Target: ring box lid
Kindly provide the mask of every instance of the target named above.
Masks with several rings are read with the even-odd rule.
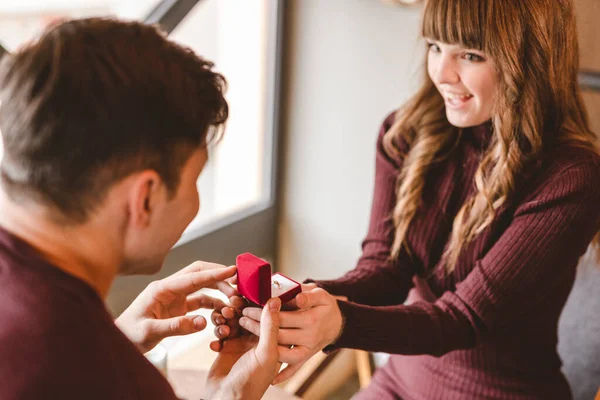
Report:
[[[276,296],[280,298],[283,303],[292,300],[297,294],[301,292],[301,285],[297,282],[289,278],[282,274],[278,273],[272,275],[271,266],[268,262],[250,253],[245,253],[237,256],[236,261],[238,277],[238,290],[242,296],[256,304],[264,306],[269,299]]]

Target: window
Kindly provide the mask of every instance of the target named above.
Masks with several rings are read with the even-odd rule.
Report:
[[[159,4],[160,0],[20,0],[16,1],[0,1],[0,48],[10,52],[37,36],[49,25],[63,19],[74,18],[81,18],[95,16],[113,16],[128,19],[143,19],[153,7]],[[0,140],[0,158],[3,150]],[[0,55],[5,51],[0,51]]]
[[[158,23],[170,34],[172,39],[191,48],[202,56],[214,62],[215,68],[226,76],[229,86],[226,96],[230,106],[230,116],[224,137],[217,147],[209,149],[209,161],[198,183],[201,199],[201,211],[171,252],[158,276],[120,277],[114,281],[106,303],[114,315],[118,315],[152,279],[170,274],[199,258],[230,265],[238,253],[251,252],[266,258],[273,258],[276,250],[275,168],[277,137],[280,48],[283,0],[20,0],[12,2],[0,2],[0,45],[10,51],[34,37],[47,25],[64,18],[111,15],[127,19],[139,19],[149,23]]]
[[[43,30],[46,26],[62,19],[96,16],[115,16],[130,19],[143,19],[152,8],[158,4],[160,0],[20,0],[16,1],[6,1],[0,2],[0,42],[8,51],[12,51],[22,44],[33,38]]]
[[[215,147],[209,149],[209,161],[198,183],[201,199],[201,211],[183,235],[176,247],[274,205],[273,174],[276,112],[277,62],[277,47],[279,12],[279,1],[267,0],[84,0],[21,0],[0,3],[0,44],[9,51],[32,39],[48,25],[62,19],[95,16],[114,16],[127,19],[142,19],[150,23],[159,22],[170,34],[170,38],[191,48],[199,54],[215,63],[215,68],[225,76],[228,82],[227,98],[230,108],[230,115],[223,140]]]
[[[172,39],[191,48],[199,54],[215,62],[216,69],[224,75],[229,83],[226,95],[230,109],[230,115],[223,140],[211,151],[208,165],[200,180],[201,212],[182,237],[182,241],[187,241],[199,235],[204,228],[226,217],[269,205],[271,201],[272,167],[272,125],[273,113],[272,95],[274,84],[273,66],[268,63],[273,59],[269,53],[271,41],[269,25],[275,2],[264,0],[206,0],[197,4],[170,35]]]

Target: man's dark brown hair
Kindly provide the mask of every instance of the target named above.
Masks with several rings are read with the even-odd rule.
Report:
[[[4,143],[4,156],[0,167],[1,181],[5,191],[13,201],[33,201],[48,206],[70,221],[83,223],[91,211],[102,202],[110,187],[132,173],[146,169],[156,170],[172,195],[177,190],[181,169],[193,151],[216,137],[228,115],[228,107],[223,95],[226,80],[213,70],[213,64],[197,56],[190,50],[168,40],[157,28],[136,22],[126,22],[110,19],[92,18],[64,22],[47,30],[39,39],[13,54],[4,56],[0,65],[0,128]]]

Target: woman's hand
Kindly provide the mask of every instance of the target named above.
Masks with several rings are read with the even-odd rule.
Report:
[[[297,307],[296,311],[284,311],[280,313],[280,327],[278,339],[280,347],[280,362],[287,363],[287,367],[278,374],[273,384],[277,384],[293,376],[308,359],[328,345],[334,342],[341,335],[343,320],[336,298],[321,288],[316,288],[299,294],[289,305]],[[256,335],[260,335],[261,308],[248,307],[243,310],[243,316],[239,321],[240,326]]]
[[[410,305],[416,302],[421,301],[433,303],[437,300],[437,298],[430,289],[429,285],[425,279],[415,275],[412,279],[414,286],[409,292],[406,300],[404,304],[406,305]]]

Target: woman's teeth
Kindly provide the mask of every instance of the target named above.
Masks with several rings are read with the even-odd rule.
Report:
[[[454,106],[458,106],[463,104],[473,97],[473,95],[467,94],[453,94],[447,93],[446,96],[446,100],[449,104]]]

